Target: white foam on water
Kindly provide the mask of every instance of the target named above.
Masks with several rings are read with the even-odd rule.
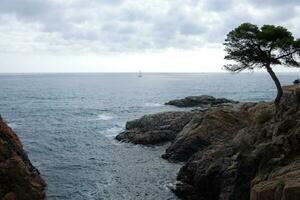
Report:
[[[124,130],[123,128],[117,127],[111,127],[113,128],[109,128],[104,131],[104,134],[106,137],[113,138],[118,134]]]
[[[165,105],[159,103],[147,102],[149,103],[145,103],[145,107],[161,107]]]
[[[98,117],[99,120],[104,120],[105,121],[113,119],[113,116],[106,114],[99,114]]]
[[[93,121],[105,121],[112,120],[114,117],[112,115],[108,114],[98,114],[96,118],[90,120]]]
[[[17,126],[17,124],[12,122],[13,123],[7,123],[7,124],[10,128],[15,129]]]

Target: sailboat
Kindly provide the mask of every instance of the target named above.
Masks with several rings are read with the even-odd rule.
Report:
[[[142,77],[142,73],[140,69],[138,76],[140,79]]]

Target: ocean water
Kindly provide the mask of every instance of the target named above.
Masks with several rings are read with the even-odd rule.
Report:
[[[198,74],[144,74],[141,79],[136,74],[0,74],[0,114],[19,135],[32,162],[40,171],[48,183],[47,199],[58,199],[87,200],[91,199],[108,200],[130,200],[177,199],[169,189],[170,184],[174,183],[180,164],[173,164],[159,158],[167,146],[148,147],[117,142],[113,139],[115,135],[123,130],[126,121],[140,117],[147,114],[170,110],[178,110],[177,108],[163,105],[166,101],[191,95],[198,95],[205,94],[242,101],[260,101],[273,99],[276,94],[276,89],[268,74],[258,73],[251,73],[234,75],[230,74],[213,74],[202,73]],[[283,73],[278,75],[283,84],[290,84],[295,79],[300,77],[299,73]]]

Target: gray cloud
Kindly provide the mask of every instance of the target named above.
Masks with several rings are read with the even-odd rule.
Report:
[[[294,5],[300,5],[300,4],[299,0],[262,0],[264,1],[260,0],[249,0],[249,2],[250,2],[257,6],[270,6],[274,7],[277,6]]]
[[[129,0],[93,0],[89,1],[79,0],[69,0],[65,1],[51,0],[2,0],[0,8],[0,31],[5,30],[0,39],[0,46],[8,48],[22,44],[22,48],[26,46],[33,51],[63,51],[67,50],[74,51],[82,50],[99,52],[124,52],[150,50],[170,48],[193,48],[214,43],[222,43],[227,32],[236,26],[246,21],[256,23],[260,25],[269,23],[287,26],[296,32],[300,27],[295,19],[300,19],[300,2],[296,0],[285,1],[277,0],[200,0],[145,0],[141,1]],[[27,40],[26,44],[22,43],[22,39]],[[30,36],[30,40],[25,38]]]
[[[207,0],[203,2],[203,7],[206,11],[207,9],[213,11],[222,12],[226,11],[230,9],[234,6],[234,1],[230,0]]]
[[[25,18],[29,17],[30,18],[31,17],[43,15],[45,13],[47,13],[49,8],[51,9],[53,5],[52,3],[48,1],[28,0],[2,0],[1,3],[0,11],[3,13],[15,13],[15,14]]]

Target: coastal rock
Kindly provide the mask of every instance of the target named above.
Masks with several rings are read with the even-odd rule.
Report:
[[[180,114],[160,113],[127,123],[127,130],[119,135],[124,139],[135,143],[154,144],[163,141],[172,141],[162,157],[171,161],[181,161],[186,162],[179,172],[177,178],[176,186],[173,190],[181,199],[190,200],[294,200],[300,200],[300,113],[299,104],[294,90],[289,87],[289,93],[285,90],[280,106],[275,108],[274,104],[270,102],[246,103],[229,103],[216,106],[208,106],[208,109],[199,109],[185,113],[183,118]],[[166,137],[168,130],[177,130]]]
[[[197,199],[222,200],[238,199],[241,200],[300,200],[300,111],[296,104],[285,105],[285,109],[280,111],[281,113],[262,123],[255,120],[259,113],[263,112],[267,109],[276,109],[270,104],[259,103],[255,106],[250,106],[245,110],[245,105],[241,110],[250,112],[248,116],[254,119],[249,121],[248,125],[238,131],[233,139],[218,145],[214,144],[209,145],[195,153],[181,169],[177,178],[177,183],[175,191],[182,199],[192,200]]]
[[[126,123],[126,130],[115,137],[117,140],[122,141],[131,142],[135,144],[155,144],[162,143],[174,140],[175,137],[192,118],[194,114],[193,112],[162,112],[164,113],[153,114],[144,116],[139,119],[134,120]]]
[[[206,151],[200,151],[193,155],[189,161],[181,168],[178,175],[175,193],[183,199],[192,200],[216,200],[220,199],[220,193],[222,193],[222,199],[227,199],[230,194],[234,189],[230,183],[235,180],[236,174],[236,163],[234,158],[234,152],[232,147],[221,145],[211,145],[204,150]],[[225,157],[227,159],[222,159]]]
[[[252,180],[251,185],[251,196],[250,200],[263,200],[268,199],[291,200],[295,200],[300,198],[300,161],[298,156],[294,161],[290,163],[285,166],[278,167],[269,173],[267,179],[263,176],[258,176]]]
[[[193,118],[183,129],[176,137],[174,141],[171,146],[167,148],[166,153],[162,157],[169,160],[176,161],[186,161],[195,153],[204,149],[210,145],[222,145],[227,143],[233,139],[236,135],[242,128],[247,126],[251,121],[253,117],[249,111],[251,109],[252,109],[258,105],[251,103],[247,104],[232,104],[220,107],[213,108],[210,110],[195,115]]]
[[[200,95],[202,96],[190,96],[183,99],[173,100],[170,101],[165,104],[167,105],[171,105],[179,107],[195,107],[208,106],[212,106],[227,103],[238,103],[235,101],[223,98],[216,98],[212,96],[204,95]]]
[[[0,116],[0,199],[9,200],[38,200],[45,199],[45,192],[46,184],[40,175],[38,171],[31,163],[22,147],[22,145],[18,137],[10,127],[9,128]]]

